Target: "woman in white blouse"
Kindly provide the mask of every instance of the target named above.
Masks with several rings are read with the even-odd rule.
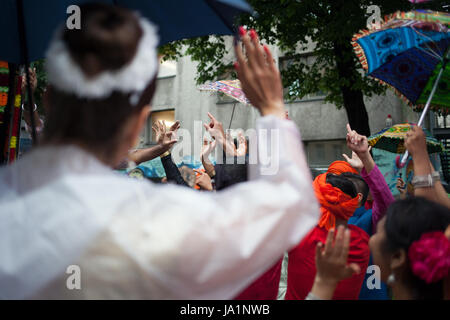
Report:
[[[80,7],[83,16],[81,30],[61,30],[56,33],[47,54],[47,69],[50,86],[47,93],[48,111],[42,144],[14,164],[0,170],[0,298],[117,299],[226,299],[234,296],[275,262],[284,252],[296,244],[318,220],[318,209],[298,130],[293,122],[286,120],[280,76],[268,49],[261,46],[255,32],[248,33],[241,28],[241,38],[248,57],[244,59],[240,44],[236,47],[238,75],[247,96],[262,116],[257,123],[258,132],[268,132],[266,139],[258,138],[258,146],[270,154],[269,160],[250,173],[250,181],[216,194],[203,193],[172,185],[162,186],[121,176],[112,170],[135,144],[151,110],[150,104],[156,85],[158,36],[152,23],[126,10],[106,5],[85,5]]]

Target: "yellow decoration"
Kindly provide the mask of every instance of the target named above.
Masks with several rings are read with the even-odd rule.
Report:
[[[17,138],[18,137],[14,136],[12,138],[11,136],[10,144],[10,148],[12,149],[16,148],[17,144]]]
[[[15,107],[20,107],[21,105],[21,95],[16,95],[15,100]]]

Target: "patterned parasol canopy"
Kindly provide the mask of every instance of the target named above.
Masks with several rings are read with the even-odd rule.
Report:
[[[422,110],[431,95],[430,109],[446,114],[450,112],[450,65],[448,61],[450,41],[450,14],[425,10],[418,10],[409,12],[397,12],[387,17],[380,29],[370,30],[364,30],[354,36],[352,43],[355,51],[363,67],[367,71],[367,75],[393,88],[397,94],[416,110]],[[433,96],[432,89],[442,68],[443,71]]]
[[[221,80],[218,81],[202,85],[197,89],[204,91],[216,91],[221,92],[243,104],[251,105],[250,101],[246,97],[241,87],[241,84],[239,80]]]
[[[405,152],[404,140],[408,131],[410,131],[413,124],[411,123],[404,123],[395,125],[389,128],[386,128],[368,138],[368,142],[371,147],[380,149],[388,151],[394,153],[401,154]],[[426,134],[427,145],[427,149],[429,154],[441,152],[443,151],[443,147],[441,143],[431,135],[428,131],[424,130]]]

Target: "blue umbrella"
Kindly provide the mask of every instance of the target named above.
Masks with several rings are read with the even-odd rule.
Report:
[[[170,0],[97,0],[97,2],[113,4],[138,11],[158,25],[161,39],[160,45],[176,40],[213,34],[218,35],[235,34],[233,23],[238,14],[246,12],[251,14],[252,10],[245,0],[192,0],[188,1]],[[0,55],[0,60],[25,65],[26,76],[29,80],[29,62],[43,58],[55,29],[69,18],[68,7],[72,5],[79,5],[92,1],[84,0],[0,0],[0,30],[4,30]],[[33,107],[34,103],[31,92],[31,86],[28,85],[29,106],[32,128],[32,139],[36,141],[35,125],[33,119]]]
[[[192,0],[188,1],[172,0],[97,0],[95,2],[108,3],[139,11],[142,15],[147,17],[159,27],[161,45],[177,40],[213,34],[218,35],[231,35],[235,33],[233,26],[234,21],[240,13],[252,13],[252,9],[245,0]],[[54,31],[60,25],[66,21],[69,16],[66,9],[71,5],[79,5],[91,1],[81,0],[0,0],[0,30],[3,30],[2,37],[2,44],[0,52],[0,60],[21,64],[43,58]],[[24,58],[27,53],[28,59]]]

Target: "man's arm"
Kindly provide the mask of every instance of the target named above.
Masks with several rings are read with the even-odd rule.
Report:
[[[138,165],[141,163],[151,160],[161,155],[165,152],[168,151],[159,145],[155,145],[155,146],[148,148],[142,149],[138,149],[130,152],[128,155],[129,160],[132,161]]]

